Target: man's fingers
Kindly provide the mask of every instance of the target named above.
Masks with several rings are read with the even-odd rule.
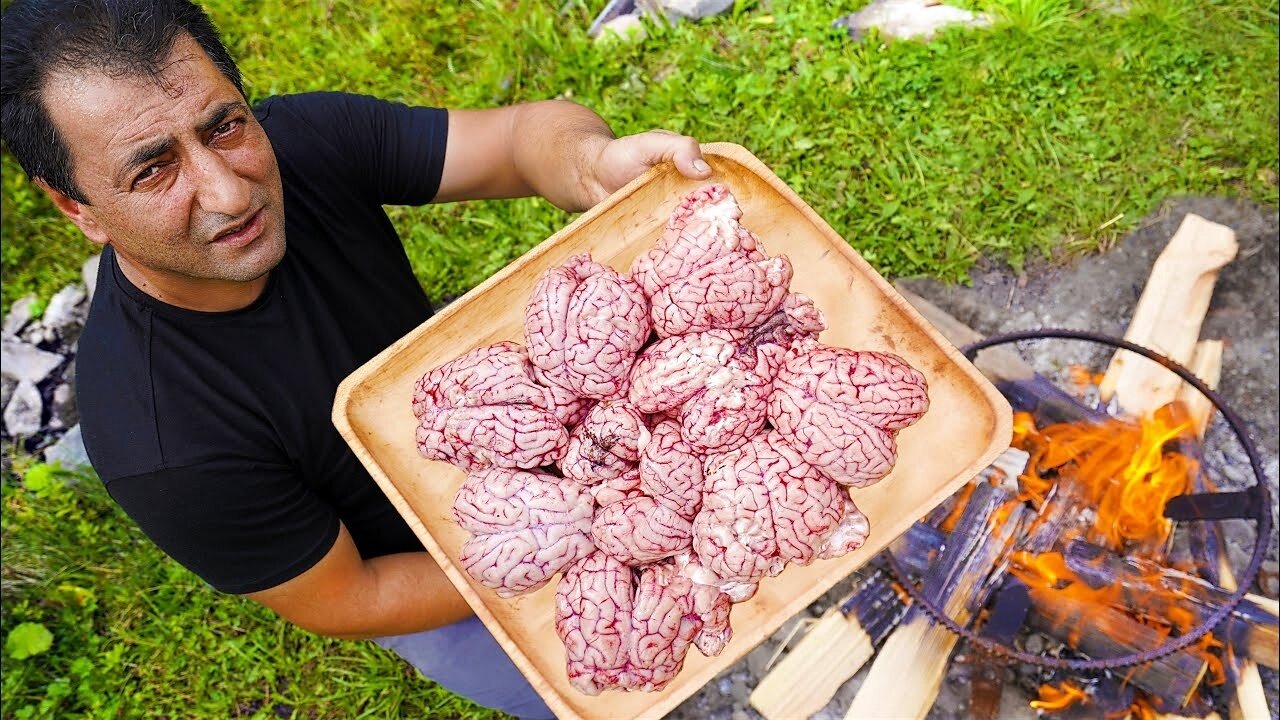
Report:
[[[673,161],[680,173],[694,179],[703,179],[711,175],[711,169],[703,158],[699,144],[696,139],[659,129],[650,131],[641,135],[645,141],[645,164],[651,166],[667,160]]]
[[[699,144],[694,138],[686,136],[680,136],[671,140],[675,145],[672,158],[681,174],[694,179],[703,179],[711,175],[711,169],[703,158]]]

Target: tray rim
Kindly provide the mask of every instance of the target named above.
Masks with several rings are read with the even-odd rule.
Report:
[[[417,343],[435,326],[463,309],[469,301],[551,251],[561,239],[614,208],[671,164],[665,162],[649,169],[431,317],[350,373],[335,391],[331,419],[337,430],[392,504],[419,537],[427,551],[557,717],[581,720],[583,716],[561,699],[557,690],[549,685],[526,654],[508,634],[480,596],[467,581],[361,439],[352,422],[350,409],[353,397],[389,359]],[[922,331],[978,390],[993,412],[994,426],[989,446],[931,496],[944,498],[991,463],[1009,444],[998,439],[1012,437],[1012,409],[995,386],[838,233],[756,156],[739,144],[727,142],[701,143],[702,154],[720,156],[742,165],[784,198],[836,246],[837,250],[890,302]],[[696,691],[682,697],[671,696],[650,706],[635,719],[660,718]],[[781,608],[781,614],[791,617],[811,602],[800,596]],[[754,647],[768,635],[750,631],[739,634]]]

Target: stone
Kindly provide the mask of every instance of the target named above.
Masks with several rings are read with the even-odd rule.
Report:
[[[626,14],[603,23],[600,27],[596,38],[597,42],[621,41],[630,42],[641,42],[647,37],[647,33],[638,14]]]
[[[682,18],[693,19],[699,19],[714,16],[734,7],[734,0],[659,0],[655,3],[669,15],[674,15]]]
[[[63,362],[63,357],[55,353],[45,351],[19,340],[5,336],[0,342],[0,375],[20,382],[29,382],[34,386],[42,381]]]
[[[41,323],[46,329],[55,331],[64,344],[70,344],[74,342],[82,329],[87,311],[86,296],[85,290],[77,285],[68,285],[52,297],[41,319]]]
[[[953,25],[963,25],[973,27],[988,27],[991,23],[991,18],[985,14],[977,14],[961,8],[939,3],[934,0],[876,0],[860,11],[840,18],[834,22],[835,26],[845,28],[854,39],[859,39],[872,28],[876,28],[886,37],[897,39],[913,39],[930,40],[941,28]]]
[[[42,423],[43,403],[39,390],[33,382],[19,381],[3,414],[3,418],[7,432],[12,437],[31,437],[41,430]]]
[[[18,384],[16,380],[7,376],[3,376],[0,380],[0,411],[7,407],[15,389]]]
[[[73,387],[64,381],[55,388],[51,401],[51,410],[50,429],[63,429],[77,424],[79,420]]]
[[[45,461],[52,464],[56,463],[66,470],[88,469],[91,465],[85,449],[80,425],[76,424],[69,430],[53,445],[45,449],[44,454]]]
[[[31,320],[33,310],[37,303],[37,298],[33,295],[28,295],[13,303],[8,314],[4,318],[3,325],[0,329],[4,336],[16,337]]]
[[[91,257],[86,261],[82,268],[82,276],[86,290],[86,296],[90,303],[96,288],[98,272],[101,255],[99,254]]]

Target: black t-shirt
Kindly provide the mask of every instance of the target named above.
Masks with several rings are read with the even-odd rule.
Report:
[[[336,386],[353,370],[429,317],[432,310],[382,205],[428,203],[438,191],[446,145],[447,112],[433,108],[414,108],[361,96],[320,93],[268,99],[254,111],[272,142],[283,180],[287,249],[260,298],[247,308],[227,313],[194,312],[167,305],[138,290],[124,277],[110,246],[103,252],[95,295],[77,354],[77,395],[86,447],[94,467],[113,497],[159,547],[221,591],[241,594],[273,587],[307,570],[331,549],[342,520],[365,559],[423,547],[347,446],[329,420]]]

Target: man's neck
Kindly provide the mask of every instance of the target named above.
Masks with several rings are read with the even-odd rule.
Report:
[[[116,250],[116,258],[123,275],[139,290],[160,301],[179,308],[202,312],[227,312],[241,309],[248,306],[258,299],[266,286],[269,273],[248,282],[195,278],[146,267],[134,262],[124,254]]]

